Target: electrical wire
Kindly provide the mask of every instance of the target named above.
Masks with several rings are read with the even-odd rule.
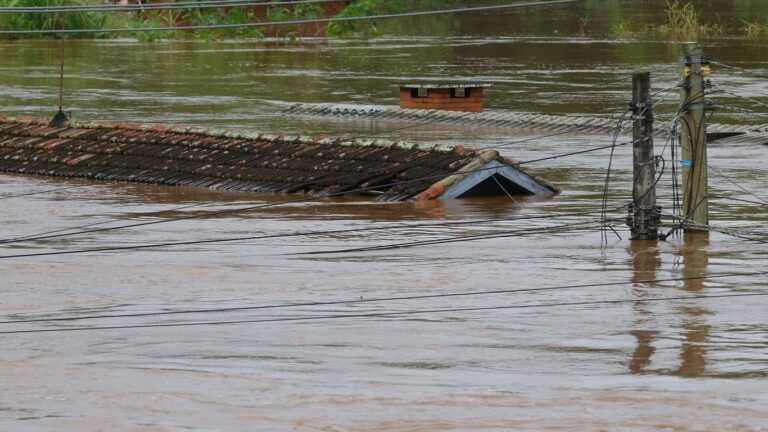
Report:
[[[0,196],[0,200],[11,199],[36,195],[52,193],[67,190],[89,186],[93,186],[89,184],[90,185],[79,185],[56,188],[33,192],[10,195]]]
[[[765,199],[757,195],[753,192],[744,187],[723,173],[718,169],[711,165],[707,166],[717,174],[726,179],[726,180],[740,189],[744,192],[761,201],[762,204],[768,204],[768,200]]]
[[[687,218],[680,217],[680,222],[673,227],[665,236],[659,236],[663,239],[668,237],[673,233],[678,231],[686,227],[692,228],[705,231],[710,231],[719,233],[744,240],[762,244],[768,244],[768,240],[761,239],[744,235],[725,228],[714,226],[710,224],[703,224]],[[699,205],[703,202],[702,200]]]
[[[21,237],[0,239],[0,244],[11,243],[19,241],[48,239],[50,235],[72,230],[92,227],[106,224],[122,220],[129,220],[132,218],[123,218],[87,224],[76,227],[61,229],[34,234]],[[92,186],[91,184],[86,184],[69,187],[56,189],[26,194],[13,195],[4,197],[0,197],[0,199],[7,199],[52,192],[74,188]],[[143,215],[150,215],[177,211],[195,207],[212,205],[212,203],[198,203],[200,204],[189,205],[148,213]],[[387,130],[385,133],[389,134],[400,131],[428,125],[435,123],[438,119],[431,121]],[[343,139],[362,139],[366,136],[359,136],[357,137],[348,137]],[[458,118],[463,118],[474,113],[469,113],[464,116]],[[340,176],[339,179],[347,177],[348,176]]]
[[[662,172],[659,176],[657,176],[651,188],[648,189],[644,195],[639,198],[634,198],[634,186],[632,191],[633,199],[633,203],[637,206],[639,200],[651,191],[658,184],[662,177],[666,163],[662,156],[669,141],[669,137],[661,154],[655,158],[654,163],[657,163],[657,159],[663,161]],[[602,208],[605,209],[607,205],[608,184],[611,171],[611,165],[613,157],[613,150],[612,150],[606,175],[603,195]],[[621,125],[629,111],[624,111],[617,124],[615,133],[612,141],[615,143],[621,130]],[[660,90],[649,95],[652,97],[659,94],[667,93],[676,88],[681,87],[680,82],[674,86]],[[602,242],[607,243],[606,227],[616,232],[612,227],[603,222],[601,233]],[[638,115],[642,116],[651,108],[645,107],[643,111]],[[607,212],[603,209],[603,219],[606,220]],[[676,119],[669,124],[673,125],[672,129],[674,132],[674,125]],[[633,184],[637,182],[637,177],[635,177]],[[638,142],[644,140],[638,138]],[[627,207],[625,205],[619,208]],[[664,97],[660,100],[664,101]]]
[[[184,9],[195,9],[239,7],[246,6],[250,7],[261,6],[268,6],[277,7],[291,5],[326,3],[339,0],[288,0],[279,2],[259,0],[260,1],[236,0],[221,0],[217,1],[209,0],[211,1],[167,3],[145,3],[121,5],[89,5],[67,6],[40,6],[28,7],[24,6],[4,7],[0,7],[0,14],[29,13],[54,13],[99,12],[115,12],[165,10]]]
[[[764,114],[755,112],[750,110],[734,106],[718,103],[715,107],[728,109],[742,114],[748,116],[755,118],[762,119],[768,119],[768,114]]]
[[[726,90],[720,90],[721,92],[729,94],[738,98],[743,99],[752,103],[767,107],[768,107],[768,103],[765,103],[749,97],[743,96],[733,92]]]
[[[353,318],[380,318],[432,314],[485,311],[580,306],[595,306],[673,301],[698,300],[747,297],[761,297],[768,296],[764,291],[756,293],[676,296],[668,297],[610,300],[521,304],[502,306],[493,306],[433,309],[389,312],[380,312],[349,314],[332,314],[309,316],[267,318],[218,321],[179,322],[144,324],[55,328],[0,331],[0,335],[32,334],[37,333],[58,333],[105,330],[117,330],[153,328],[188,327],[228,325],[268,323],[314,321]]]
[[[641,173],[641,172],[636,173],[633,180],[632,201],[635,207],[641,207],[639,201],[641,200],[653,190],[654,190],[660,181],[666,169],[666,161],[660,154],[659,156],[655,156],[653,160],[648,162],[648,164],[652,164],[658,166],[658,164],[661,164],[661,170],[652,183],[643,194],[638,197],[635,196],[635,190],[634,186],[637,182]]]
[[[41,252],[0,256],[0,259],[58,255],[64,255],[97,252],[107,252],[182,246],[223,243],[251,240],[258,240],[310,236],[344,234],[348,233],[404,229],[450,226],[458,226],[484,223],[548,219],[562,217],[572,217],[591,214],[595,212],[583,212],[560,215],[545,215],[511,218],[499,218],[480,220],[417,224],[401,224],[378,227],[350,228],[344,229],[311,231],[263,235],[213,239],[158,243],[123,246],[102,247],[89,249],[82,249],[66,251]]]
[[[289,25],[361,21],[435,15],[472,12],[478,12],[500,10],[534,6],[542,6],[569,3],[580,0],[539,0],[525,2],[500,5],[484,6],[422,11],[403,13],[362,16],[338,17],[281,21],[225,24],[148,27],[130,28],[45,30],[0,30],[0,34],[11,35],[25,34],[29,35],[54,34],[78,34],[101,33],[126,33],[156,31],[176,31],[222,29],[229,29],[251,27],[263,27]]]
[[[233,214],[283,205],[296,204],[320,200],[326,198],[360,193],[380,188],[443,178],[444,174],[436,175],[407,180],[403,180],[387,184],[361,188],[329,194],[322,197],[308,197],[269,203],[210,212],[167,219],[149,221],[75,232],[26,238],[24,241],[30,241],[55,238],[68,237],[84,234],[88,234],[144,226],[155,225],[165,223],[196,219],[227,214]],[[634,144],[630,141],[622,143],[597,147],[519,162],[512,166],[519,166],[583,154],[603,150],[614,147]],[[487,167],[466,171],[465,174],[498,169],[495,167]],[[71,253],[75,251],[63,251],[55,253],[45,253],[53,255],[65,252]],[[15,257],[11,255],[7,256],[0,256],[0,259]]]
[[[702,204],[706,202],[709,197],[705,195],[698,202],[694,201],[691,205],[687,214],[680,213],[678,217],[679,223],[670,230],[667,234],[660,236],[663,239],[667,238],[674,233],[686,227],[714,231],[737,238],[763,244],[768,243],[768,241],[736,233],[726,229],[713,226],[709,224],[704,224],[691,220],[690,218]],[[679,121],[683,124],[687,131],[686,135],[689,139],[691,144],[691,170],[693,170],[695,162],[700,158],[697,153],[699,149],[697,145],[699,134],[703,128],[700,128],[694,132],[690,123],[687,118],[683,116],[684,113],[683,108],[690,106],[695,101],[684,101],[681,105],[679,117]],[[690,203],[693,192],[693,182],[689,178],[686,191],[684,191],[683,201]],[[708,120],[706,111],[702,111],[701,123],[705,124]],[[699,177],[703,176],[704,169],[699,169]],[[706,95],[702,90],[701,101]],[[706,148],[700,150],[706,152]],[[709,113],[711,118],[712,112]]]
[[[606,245],[608,241],[608,237],[606,229],[607,227],[607,199],[609,182],[616,142],[621,131],[622,124],[626,118],[626,116],[629,111],[625,110],[617,123],[615,132],[613,137],[611,150],[604,183],[604,187],[601,208],[603,212],[602,217],[601,239]]]
[[[537,234],[579,231],[594,227],[598,222],[596,221],[590,221],[581,223],[571,223],[550,227],[541,227],[517,230],[500,231],[489,233],[456,237],[445,238],[407,242],[375,246],[371,246],[336,250],[326,250],[295,253],[288,255],[323,255],[367,252],[409,248],[428,245],[436,245],[472,241],[514,237]],[[622,220],[620,217],[612,220]]]
[[[562,290],[605,287],[630,284],[635,285],[661,284],[671,282],[685,282],[695,280],[708,280],[735,277],[758,276],[768,275],[768,271],[762,272],[753,272],[718,274],[673,278],[664,278],[640,280],[632,280],[586,284],[577,284],[543,287],[477,291],[386,297],[363,299],[328,301],[309,301],[281,304],[240,306],[234,307],[195,309],[115,314],[101,314],[69,317],[41,318],[0,321],[0,325],[13,325],[35,323],[76,321],[117,318],[132,318],[162,316],[235,312],[274,309],[296,308],[300,307],[345,305],[390,302],[444,298],[469,297]]]
[[[702,109],[702,116],[700,122],[700,127],[694,132],[691,124],[685,114],[690,113],[690,105],[703,102],[706,95],[702,88],[700,96],[695,100],[688,98],[681,104],[679,120],[688,132],[684,134],[681,130],[681,135],[688,137],[691,148],[691,155],[689,173],[695,169],[697,161],[701,158],[698,151],[706,151],[706,148],[700,149],[698,145],[699,134],[705,129],[707,111]],[[688,214],[683,214],[681,210],[680,223],[678,227],[673,229],[661,238],[666,238],[671,234],[682,228],[684,223],[690,220],[691,215],[707,200],[706,195],[699,200],[699,191],[697,187],[695,200],[691,202],[693,198],[693,186],[695,182],[688,179],[685,192],[683,190],[683,203],[689,203]],[[700,182],[704,170],[699,168],[698,173]]]
[[[210,206],[216,204],[209,202],[203,202],[194,204],[182,206],[150,212],[141,213],[139,212],[130,217],[117,218],[104,221],[90,223],[73,227],[59,229],[12,238],[0,239],[0,244],[15,243],[25,241],[30,241],[33,239],[47,238],[47,236],[68,231],[93,227],[121,221],[130,220],[143,215],[144,217],[175,212],[192,208]]]
[[[573,156],[583,154],[624,146],[633,144],[637,141],[628,141],[617,144],[614,144],[596,147],[591,148],[583,150],[570,152],[552,156],[533,159],[528,160],[514,164],[515,166],[533,163],[550,160],[555,160],[560,158]]]
[[[663,155],[669,143],[671,158],[672,192],[673,208],[672,215],[673,219],[682,220],[682,200],[680,192],[681,188],[679,179],[677,166],[678,162],[678,137],[680,134],[678,131],[680,120],[685,112],[679,108],[676,115],[671,121],[671,126],[669,135],[661,154]],[[686,105],[691,98],[687,98],[681,102],[681,107]],[[666,238],[672,233],[671,231],[665,236],[661,238]]]
[[[576,133],[585,128],[585,126],[581,126],[575,129],[541,136],[536,136],[529,138],[511,141],[493,145],[485,146],[481,149],[486,150],[495,149],[511,145],[529,142],[541,139],[548,138],[565,135],[567,134]]]
[[[716,195],[710,194],[710,197],[713,198],[735,201],[753,204],[763,206],[767,204],[765,202],[755,201],[727,196],[723,195]]]

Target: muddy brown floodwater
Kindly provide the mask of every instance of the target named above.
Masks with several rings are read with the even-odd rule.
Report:
[[[701,276],[764,271],[768,264],[768,246],[722,234],[676,236],[661,242],[631,243],[620,219],[604,244],[594,214],[576,217],[573,213],[599,210],[608,160],[607,150],[529,165],[530,170],[559,184],[564,193],[550,199],[468,199],[429,203],[373,203],[364,198],[342,198],[276,205],[299,197],[251,195],[181,188],[0,175],[0,238],[10,239],[98,223],[93,229],[269,203],[277,204],[250,211],[71,236],[0,244],[0,331],[258,320],[547,304],[540,307],[191,326],[0,334],[0,430],[16,431],[451,430],[589,430],[758,431],[768,429],[768,297],[745,297],[641,301],[669,297],[762,293],[768,288],[765,275],[694,279]],[[537,136],[525,131],[433,125],[397,130],[409,124],[282,117],[278,109],[294,102],[396,103],[393,79],[456,76],[498,83],[489,94],[491,109],[609,115],[623,110],[629,95],[629,72],[642,64],[652,68],[655,89],[670,88],[677,80],[676,47],[664,41],[504,35],[498,22],[485,36],[475,29],[464,34],[345,41],[174,43],[141,44],[129,41],[69,42],[67,106],[78,118],[166,122],[316,134],[382,136],[483,147]],[[727,148],[711,144],[711,223],[766,239],[765,146],[749,145]],[[3,114],[51,115],[55,101],[56,44],[46,41],[0,42],[0,106]],[[741,95],[765,102],[765,44],[735,39],[707,41],[709,52],[723,64],[739,64],[744,70],[716,68],[711,80],[734,94],[712,95],[723,103],[759,112],[751,117],[729,110],[716,111],[712,121],[754,123],[767,112],[742,100]],[[338,301],[606,283],[616,285],[465,296],[230,311],[19,324],[7,321]],[[523,161],[612,143],[611,137],[574,134],[502,145],[504,154]],[[146,249],[12,258],[8,255],[242,236],[381,227],[386,229]],[[475,234],[585,224],[586,229],[427,245],[402,249],[310,255],[300,253],[461,237]],[[608,206],[613,209],[630,201],[631,152],[620,146],[613,160]],[[661,92],[658,125],[674,111],[676,94]],[[659,184],[660,203],[671,210],[671,183],[668,170]],[[669,158],[669,151],[659,139],[656,152]],[[624,210],[609,210],[608,218],[623,219]],[[689,278],[652,284],[643,280]],[[471,225],[434,225],[477,220]],[[71,186],[54,192],[12,197]]]

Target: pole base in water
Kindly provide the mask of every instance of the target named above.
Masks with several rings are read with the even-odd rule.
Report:
[[[51,120],[48,125],[48,127],[55,128],[65,127],[68,125],[69,119],[64,113],[60,107],[58,112]]]

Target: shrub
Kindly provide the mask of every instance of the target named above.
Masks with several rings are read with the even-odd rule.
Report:
[[[62,18],[66,20],[65,29],[92,29],[104,28],[107,23],[114,23],[115,20],[108,17],[109,13],[99,12],[76,12],[67,14],[53,13],[14,13],[0,14],[0,29],[5,30],[57,30],[62,28]],[[0,7],[28,7],[61,6],[62,1],[46,0],[0,0]],[[57,34],[39,35],[25,35],[5,35],[10,38],[30,38],[38,37],[58,38]],[[82,0],[67,0],[66,6],[78,6],[87,4]],[[77,35],[79,37],[106,37],[103,33]]]

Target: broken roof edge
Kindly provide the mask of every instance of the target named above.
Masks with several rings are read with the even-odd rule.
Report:
[[[222,138],[254,140],[278,143],[296,143],[314,145],[335,145],[353,147],[378,147],[390,149],[415,150],[463,154],[481,151],[459,145],[453,146],[438,144],[433,145],[413,142],[381,139],[358,139],[330,138],[322,136],[311,137],[307,136],[282,134],[271,134],[260,132],[239,131],[234,129],[205,128],[192,126],[153,124],[145,124],[125,122],[103,121],[70,121],[66,127],[81,129],[101,129],[108,130],[119,129],[135,131],[178,133]],[[49,120],[28,116],[11,117],[0,115],[0,122],[14,122],[34,125],[47,126]]]
[[[519,167],[519,162],[511,158],[501,156],[498,151],[494,150],[479,151],[476,158],[456,172],[434,183],[424,191],[413,197],[413,200],[421,201],[438,199],[445,194],[448,189],[457,184],[469,176],[485,169],[484,167],[494,161],[498,163],[495,166],[486,168],[488,171],[497,170],[499,165],[503,165],[527,177],[553,194],[558,194],[562,191],[552,183],[538,176],[531,174]]]

